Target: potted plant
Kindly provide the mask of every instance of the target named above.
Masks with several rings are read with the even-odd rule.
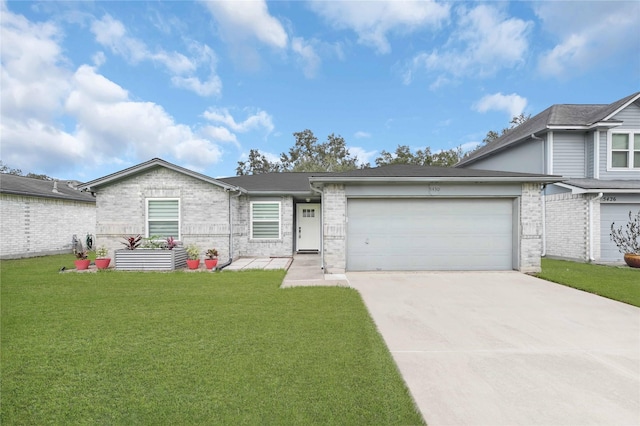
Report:
[[[100,269],[106,269],[109,265],[111,260],[108,256],[108,249],[104,246],[102,246],[97,249],[96,250],[96,258],[95,263],[97,268]]]
[[[635,216],[630,210],[629,215],[629,220],[625,226],[620,226],[616,230],[614,221],[611,225],[610,239],[617,245],[619,251],[624,255],[624,259],[627,265],[634,268],[640,268],[640,209]]]
[[[75,264],[77,270],[87,270],[90,264],[90,259],[88,259],[87,252],[85,251],[78,251],[75,253],[76,257]]]
[[[217,266],[218,260],[218,251],[214,248],[212,248],[208,250],[207,249],[205,262],[206,268],[210,270]]]
[[[187,254],[187,264],[190,269],[198,269],[200,262],[200,249],[196,245],[192,244],[187,246],[186,250]]]

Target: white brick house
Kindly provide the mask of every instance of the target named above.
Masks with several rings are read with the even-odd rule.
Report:
[[[74,235],[85,245],[86,235],[95,235],[96,214],[95,199],[89,194],[78,191],[71,183],[60,181],[48,181],[7,174],[0,174],[0,233],[1,237],[0,258],[6,259],[39,256],[51,254],[70,253],[72,249],[72,239]]]
[[[289,257],[296,252],[316,252],[322,255],[325,272],[332,273],[360,270],[514,270],[533,272],[540,270],[542,215],[540,199],[542,184],[559,181],[556,176],[400,165],[338,173],[273,173],[215,179],[158,159],[154,159],[82,185],[85,190],[95,194],[97,201],[96,232],[98,243],[112,250],[121,248],[122,237],[127,235],[172,236],[187,244],[197,244],[203,252],[212,247],[218,248],[222,262],[240,257]]]

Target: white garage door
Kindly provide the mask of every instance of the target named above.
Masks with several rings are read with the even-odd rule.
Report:
[[[618,250],[617,246],[610,240],[611,224],[615,221],[615,227],[625,226],[629,220],[629,212],[632,211],[634,215],[640,210],[640,204],[634,203],[622,203],[620,204],[601,204],[600,210],[601,216],[601,260],[609,262],[619,261],[623,261],[623,255]]]
[[[513,270],[513,200],[506,199],[348,199],[347,269],[353,271],[399,270]]]

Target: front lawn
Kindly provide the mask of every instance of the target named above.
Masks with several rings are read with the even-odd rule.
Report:
[[[542,259],[542,272],[537,275],[538,277],[619,301],[640,307],[640,270],[626,267],[607,266],[548,259]]]
[[[1,424],[350,424],[355,425],[424,424],[402,380],[357,291],[346,288],[308,288],[278,289],[285,272],[273,271],[205,273],[145,273],[104,271],[97,273],[57,273],[61,266],[73,268],[71,255],[1,262]]]

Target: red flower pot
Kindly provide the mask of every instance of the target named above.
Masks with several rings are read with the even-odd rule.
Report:
[[[199,258],[194,260],[188,259],[187,262],[188,268],[191,269],[198,269],[200,262]]]
[[[108,268],[111,259],[109,258],[100,258],[95,260],[95,264],[98,269],[104,269]]]
[[[90,264],[90,259],[79,259],[74,261],[77,270],[87,270]]]
[[[205,262],[206,268],[210,270],[217,266],[218,260],[219,259],[205,259]]]

